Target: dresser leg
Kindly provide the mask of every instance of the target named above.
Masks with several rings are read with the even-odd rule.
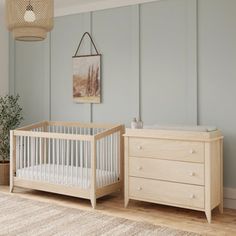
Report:
[[[91,206],[92,204],[93,209],[96,209],[96,198],[94,197],[90,200],[91,202]]]
[[[219,211],[222,215],[223,213],[223,203],[220,203],[219,207]]]
[[[205,211],[205,213],[208,223],[211,223],[211,218],[212,218],[211,214],[211,210],[207,211]]]
[[[14,189],[14,185],[12,184],[10,184],[10,190],[9,188],[10,193],[13,193]]]
[[[127,208],[129,202],[129,198],[125,197],[125,208]]]

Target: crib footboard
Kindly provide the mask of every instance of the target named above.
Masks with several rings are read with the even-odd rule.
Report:
[[[123,135],[125,131],[125,127],[122,125],[115,127],[99,134],[95,135],[94,144],[94,158],[92,163],[93,167],[93,174],[92,178],[93,188],[95,198],[97,198],[110,194],[119,190],[123,193],[124,187],[124,146]]]
[[[90,199],[93,207],[96,208],[96,199],[103,196],[119,190],[123,190],[124,182],[124,149],[123,136],[125,129],[123,125],[93,124],[86,124],[75,122],[52,122],[46,121],[35,124],[12,131],[10,135],[11,148],[10,153],[11,160],[10,181],[10,190],[12,193],[14,186],[45,191],[83,198]]]

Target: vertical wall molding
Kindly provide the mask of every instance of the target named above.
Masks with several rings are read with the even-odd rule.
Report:
[[[50,62],[49,71],[49,84],[48,82],[49,90],[49,99],[48,97],[49,101],[49,118],[50,122],[52,118],[52,104],[51,106],[52,101],[51,90],[52,85],[51,87],[52,81],[52,62],[51,64],[52,60],[52,35],[50,31],[49,36],[49,64]]]
[[[9,33],[9,93],[15,95],[15,83],[16,83],[15,79],[15,75],[16,67],[15,69],[16,61],[16,57],[15,59],[16,51],[15,40],[11,37],[11,33]]]
[[[92,12],[88,12],[83,14],[84,22],[84,27],[85,31],[89,32],[92,36]],[[88,113],[86,119],[89,122],[93,122],[93,105],[91,104],[85,104],[88,109]],[[92,46],[90,41],[89,40],[85,40],[87,41],[84,41],[84,49],[87,53],[86,54],[89,52],[92,53]]]
[[[199,92],[199,2],[200,1],[196,0],[196,42],[197,40],[196,46],[197,50],[196,48],[197,53],[196,51],[197,56],[196,67],[197,67],[196,71],[197,83],[197,89],[196,87],[197,93],[197,102],[196,100],[197,106],[197,125],[200,125],[199,110],[200,112],[199,101],[199,95],[200,97]]]
[[[94,13],[90,12],[90,33],[93,37],[93,14]],[[92,123],[93,121],[93,105],[91,102],[90,107],[90,118],[89,122]],[[93,51],[92,42],[90,42],[90,52],[92,55]]]
[[[47,120],[51,120],[51,33],[49,33],[48,36],[47,40],[43,46],[44,54],[44,91],[45,93],[43,98],[44,106],[43,113],[44,111],[43,118]]]
[[[188,77],[187,86],[187,97],[188,101],[187,106],[187,119],[188,123],[193,125],[197,125],[198,121],[198,90],[197,61],[198,63],[197,56],[197,0],[188,0],[186,4],[187,4],[187,15],[188,13],[187,20],[188,25],[187,28],[188,45],[187,49],[188,53],[187,59],[188,57],[187,64],[187,79]]]
[[[140,118],[140,120],[142,116],[141,105],[141,75],[140,71],[141,67],[141,60],[140,55],[141,51],[140,49],[141,45],[140,38],[140,5],[134,5],[136,6],[132,6],[132,43],[133,41],[132,48],[132,70],[133,78],[136,79],[137,83],[138,83],[137,100],[137,113],[136,117]]]

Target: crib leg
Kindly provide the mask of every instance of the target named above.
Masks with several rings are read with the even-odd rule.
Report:
[[[92,197],[94,198],[91,198],[91,204],[94,210],[95,208],[96,210],[96,197]]]
[[[14,189],[14,186],[11,182],[10,187],[10,193],[13,193]]]
[[[13,193],[14,189],[13,176],[11,176],[10,179],[10,193]]]

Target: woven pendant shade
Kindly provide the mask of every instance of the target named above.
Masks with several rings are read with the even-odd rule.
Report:
[[[53,27],[54,7],[54,0],[5,0],[6,12],[6,20],[8,29],[12,32],[15,39],[22,41],[39,41],[44,40],[47,36],[47,32],[51,31]]]

